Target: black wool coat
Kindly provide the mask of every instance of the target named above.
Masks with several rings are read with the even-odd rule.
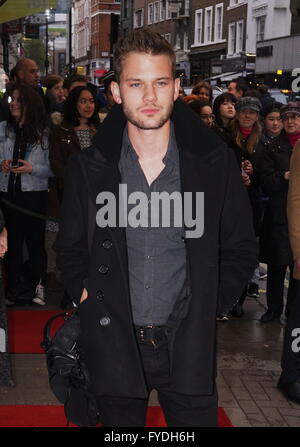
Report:
[[[211,394],[214,389],[216,370],[216,313],[230,309],[240,296],[257,261],[257,249],[251,222],[251,212],[249,202],[234,155],[219,137],[209,130],[183,102],[176,100],[172,116],[179,153],[182,192],[204,192],[204,235],[197,239],[186,239],[186,246],[191,292],[180,308],[174,306],[167,335],[169,342],[172,386],[175,391],[186,394]],[[148,395],[132,318],[129,288],[126,237],[124,228],[99,228],[95,223],[95,215],[97,211],[96,198],[100,191],[111,191],[118,197],[118,188],[121,181],[118,165],[126,120],[121,107],[117,105],[113,108],[95,137],[93,147],[71,157],[68,164],[65,181],[65,190],[61,213],[61,226],[55,246],[57,254],[57,262],[66,287],[73,298],[78,304],[84,286],[88,289],[88,298],[79,305],[81,324],[81,344],[91,377],[94,392],[99,395],[110,395],[142,398]]]
[[[293,149],[288,140],[285,131],[281,131],[283,132],[269,144],[266,146],[261,159],[260,168],[260,180],[263,191],[269,198],[266,207],[262,227],[260,242],[260,261],[276,265],[292,265],[293,259],[289,240],[287,214],[287,207],[288,181],[284,179],[284,173],[290,169],[290,160]]]

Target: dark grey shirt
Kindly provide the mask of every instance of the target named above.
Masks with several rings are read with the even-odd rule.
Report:
[[[170,227],[161,226],[163,220],[159,220],[160,226],[155,227],[151,226],[151,193],[156,192],[160,193],[164,191],[168,193],[180,192],[179,156],[174,133],[173,126],[171,126],[171,133],[167,153],[163,160],[165,167],[156,179],[149,185],[138,161],[138,157],[129,140],[126,127],[124,132],[122,149],[119,164],[119,169],[121,174],[122,184],[127,184],[127,196],[137,191],[144,192],[147,196],[148,200],[142,204],[138,202],[142,215],[143,211],[148,212],[148,222],[143,221],[142,225],[134,228],[127,224],[126,230],[129,268],[129,281],[134,323],[136,325],[165,325],[176,303],[184,297],[186,285],[186,252],[184,240],[184,231],[182,221],[179,228],[177,222],[175,227],[171,211]],[[128,205],[128,217],[131,211],[135,208],[136,204]]]

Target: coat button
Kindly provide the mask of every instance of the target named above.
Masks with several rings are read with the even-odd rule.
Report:
[[[100,291],[97,291],[96,296],[97,300],[101,301],[101,303],[104,299],[104,292],[102,290],[98,290]]]
[[[106,316],[100,319],[100,324],[102,327],[106,327],[106,326],[110,325],[111,320],[110,319],[110,318]]]
[[[112,242],[109,240],[105,240],[104,242],[103,240],[102,247],[105,249],[110,249],[112,246]]]
[[[107,274],[109,270],[108,266],[104,264],[100,265],[100,266],[98,270],[100,274]]]

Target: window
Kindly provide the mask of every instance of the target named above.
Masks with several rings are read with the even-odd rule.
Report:
[[[183,38],[183,49],[184,51],[188,51],[189,48],[188,43],[188,34],[189,33],[185,32]]]
[[[236,23],[236,53],[239,53],[243,51],[244,47],[243,43],[244,41],[243,31],[244,32],[243,22],[242,20]]]
[[[160,21],[164,21],[166,18],[166,4],[165,0],[160,0]]]
[[[256,19],[256,38],[257,42],[264,40],[265,28],[265,22],[266,16],[261,16]]]
[[[134,14],[134,28],[138,28],[143,26],[144,22],[144,12],[143,8],[140,9],[135,11]]]
[[[179,34],[177,34],[176,37],[176,49],[181,49],[181,39]]]
[[[202,27],[203,17],[203,13],[202,9],[195,11],[195,25],[194,44],[197,45],[198,45],[202,43]]]
[[[170,1],[166,0],[166,19],[171,19],[172,17],[172,13],[169,7],[169,2]]]
[[[246,0],[230,0],[229,8],[230,7],[238,6],[238,5],[246,3]]]
[[[159,20],[159,2],[155,2],[154,5],[154,23],[157,23]]]
[[[228,35],[228,55],[234,55],[236,51],[236,23],[231,23],[229,24]]]
[[[217,6],[216,4],[215,17],[215,33],[214,40],[217,41],[222,40],[223,22],[223,4],[218,4]]]
[[[128,18],[129,16],[129,0],[125,0],[124,3],[124,18]]]
[[[184,14],[185,16],[189,16],[190,4],[190,0],[185,0],[184,5]]]
[[[212,38],[212,7],[210,7],[205,9],[205,32],[204,39],[205,43],[211,42]]]
[[[154,21],[154,16],[153,5],[151,2],[148,6],[148,24],[152,24]]]

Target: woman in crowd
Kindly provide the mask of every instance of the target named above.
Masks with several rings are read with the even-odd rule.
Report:
[[[63,196],[64,178],[65,170],[69,156],[73,153],[78,152],[87,148],[91,145],[91,140],[100,124],[98,112],[99,110],[97,99],[94,90],[87,86],[79,86],[71,90],[65,102],[64,114],[64,118],[61,124],[53,126],[50,133],[50,163],[53,171],[56,177],[57,193],[60,204]],[[61,305],[62,309],[72,307],[72,299],[65,290]]]
[[[91,141],[100,123],[98,112],[98,105],[94,91],[87,86],[81,86],[72,89],[67,98],[65,103],[64,118],[62,124],[51,127],[50,137],[49,154],[51,167],[56,177],[60,202],[62,198],[65,168],[69,157],[71,154],[87,148],[91,145]]]
[[[204,81],[200,81],[194,86],[191,93],[198,96],[198,99],[204,100],[209,102],[212,106],[213,97],[213,93],[211,85],[208,82]]]
[[[262,232],[260,244],[260,261],[268,264],[267,289],[267,311],[261,316],[261,321],[265,323],[273,320],[279,318],[283,310],[284,282],[287,268],[289,265],[290,275],[289,286],[285,311],[285,316],[288,317],[291,305],[296,295],[296,284],[293,278],[293,260],[289,241],[287,217],[286,211],[287,205],[287,198],[290,170],[290,160],[294,146],[300,138],[300,102],[291,102],[280,109],[280,115],[283,125],[283,130],[265,149],[261,162],[261,184],[264,192],[269,198],[268,204],[265,212]]]
[[[41,305],[45,305],[45,282],[47,266],[47,258],[45,248],[45,220],[32,215],[30,213],[46,214],[47,202],[48,179],[52,174],[49,163],[48,140],[46,124],[46,114],[42,99],[31,86],[14,84],[10,91],[9,115],[7,122],[2,122],[0,130],[0,187],[4,213],[8,234],[8,243],[9,249],[6,259],[6,263],[8,282],[8,298],[13,301],[23,303],[34,302]],[[27,271],[24,276],[24,262],[23,255],[25,241],[28,254]],[[8,205],[19,206],[21,210]]]
[[[56,110],[57,105],[63,103],[65,99],[64,91],[63,86],[63,79],[57,75],[52,74],[47,76],[44,80],[43,85],[47,90],[46,91],[47,109],[47,113],[51,113]]]
[[[212,108],[209,102],[205,100],[201,100],[197,99],[199,100],[194,100],[188,103],[189,107],[197,113],[197,114],[203,122],[203,123],[209,127],[213,127],[214,121],[214,117],[213,113]]]
[[[257,237],[261,229],[262,213],[262,194],[259,182],[259,174],[258,167],[260,155],[256,152],[261,136],[261,126],[259,122],[259,114],[261,109],[261,105],[258,99],[254,97],[245,97],[239,99],[236,103],[236,117],[231,121],[230,126],[232,136],[229,145],[234,151],[242,176],[244,183],[247,188],[252,208],[254,230]],[[239,317],[243,315],[243,306],[248,290],[248,284],[244,292],[238,301],[232,312],[233,315]],[[258,284],[251,279],[249,285],[249,293],[252,293],[252,288],[258,289]]]
[[[226,92],[217,96],[215,99],[213,106],[213,113],[215,117],[215,124],[214,129],[223,140],[228,144],[230,140],[230,132],[229,127],[231,120],[235,117],[236,113],[235,106],[237,100],[236,100],[235,96],[230,93]]]

